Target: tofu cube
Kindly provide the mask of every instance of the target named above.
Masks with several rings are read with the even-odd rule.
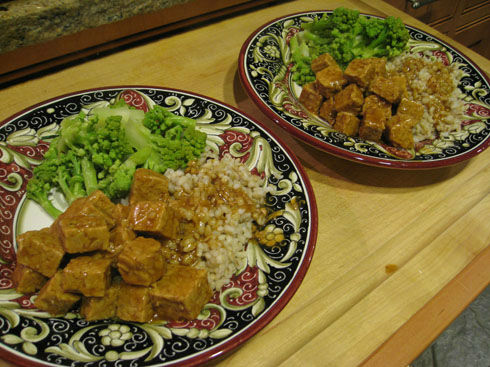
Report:
[[[129,226],[129,224],[125,225],[119,224],[110,231],[110,236],[109,247],[106,251],[112,256],[117,257],[125,246],[127,242],[134,240],[136,238],[136,234]]]
[[[61,243],[56,235],[49,228],[45,228],[38,231],[29,231],[22,234],[17,237],[17,243],[18,247],[17,252],[17,262],[30,268],[38,272],[47,277],[54,276],[65,253]]]
[[[116,310],[116,316],[122,320],[137,322],[148,322],[152,320],[154,315],[150,295],[150,288],[141,286],[127,284],[123,281],[120,286]]]
[[[120,285],[120,278],[116,278],[108,289],[103,297],[82,297],[82,301],[80,311],[81,316],[89,321],[113,318],[116,316],[116,310],[117,300],[119,295]]]
[[[404,76],[400,75],[396,75],[391,77],[379,76],[375,77],[371,83],[369,87],[369,91],[376,94],[384,99],[390,103],[398,103],[401,99],[406,90],[406,80]]]
[[[62,284],[62,274],[59,270],[41,289],[33,304],[39,309],[47,312],[53,315],[59,315],[66,314],[79,300],[81,296],[64,291]]]
[[[316,88],[320,94],[327,98],[330,97],[342,89],[347,82],[340,67],[336,66],[330,66],[323,69],[316,73]]]
[[[109,248],[110,233],[106,223],[103,218],[99,216],[75,215],[63,218],[58,223],[58,230],[61,241],[64,248],[67,253],[83,253],[98,250],[105,250]]]
[[[373,67],[373,78],[378,76],[382,76],[386,75],[386,65],[387,59],[384,57],[380,58],[372,57],[374,58],[370,58],[364,59],[371,63]]]
[[[166,238],[175,239],[177,235],[178,225],[178,221],[176,217],[175,211],[168,203],[161,201],[142,201],[130,206],[129,221],[130,227],[138,233],[143,233]]]
[[[414,147],[414,142],[412,130],[410,126],[402,124],[396,124],[388,128],[388,140],[396,147],[404,148],[406,149],[410,149]]]
[[[86,197],[76,199],[67,209],[67,210],[58,217],[53,224],[54,228],[56,228],[60,220],[69,217],[82,215],[102,217],[109,228],[112,228],[116,222],[113,216],[116,209],[116,205],[112,203],[108,197],[100,190],[96,190],[90,195]]]
[[[336,117],[335,122],[333,126],[334,129],[349,136],[355,136],[358,134],[360,122],[359,118],[351,113],[347,112],[339,112]]]
[[[311,68],[314,73],[316,73],[321,70],[330,66],[334,66],[339,67],[337,62],[335,60],[330,54],[326,53],[325,53],[312,60],[311,64]]]
[[[129,203],[132,204],[142,201],[167,201],[169,197],[168,186],[168,180],[164,175],[148,169],[140,168],[135,171],[129,195]]]
[[[304,84],[299,98],[299,102],[304,105],[307,110],[313,113],[317,114],[323,100],[323,96],[317,91],[315,82]]]
[[[12,276],[12,280],[16,288],[17,292],[22,293],[30,293],[35,292],[42,288],[48,280],[48,278],[24,265],[17,263]]]
[[[111,259],[92,256],[81,256],[73,259],[72,258],[62,272],[62,285],[64,290],[69,292],[80,293],[88,297],[103,297],[110,284],[111,266]]]
[[[385,128],[385,124],[387,120],[385,112],[380,108],[372,108],[367,110],[362,121],[361,125],[359,129],[359,135],[362,139],[376,141],[380,141],[383,132]]]
[[[335,121],[336,111],[335,112],[334,98],[332,97],[330,98],[325,99],[320,108],[319,112],[319,116],[325,120],[332,125]]]
[[[117,262],[117,267],[124,281],[129,284],[147,286],[161,278],[164,274],[166,269],[166,263],[163,258],[160,242],[151,238],[137,237],[134,240],[127,242],[118,257]]]
[[[350,112],[354,114],[360,113],[362,107],[364,102],[363,94],[360,88],[355,84],[350,84],[334,96],[335,107],[336,112]]]
[[[208,282],[206,270],[175,264],[169,264],[165,275],[157,282],[150,287],[150,293],[153,306],[157,318],[165,320],[191,320],[196,318],[199,314],[202,308],[212,297],[212,291]]]
[[[375,67],[370,59],[354,59],[349,63],[344,72],[344,74],[347,80],[352,83],[355,83],[364,89],[368,87],[375,74]]]
[[[362,114],[365,115],[367,110],[368,110],[372,108],[381,108],[385,113],[386,120],[387,119],[389,119],[392,115],[392,106],[391,104],[375,94],[370,94],[364,99],[364,103],[362,109]]]
[[[415,123],[416,124],[422,119],[424,112],[424,106],[414,101],[412,101],[406,98],[402,98],[400,103],[398,106],[397,110],[397,114],[406,115],[406,116],[410,116]]]

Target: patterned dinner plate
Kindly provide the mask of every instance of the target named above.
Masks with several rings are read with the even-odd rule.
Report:
[[[195,365],[225,354],[251,337],[272,320],[288,302],[302,282],[313,255],[317,232],[317,209],[311,185],[295,155],[266,128],[243,113],[227,105],[212,99],[182,91],[142,86],[128,86],[81,91],[40,103],[5,120],[0,125],[0,357],[25,366],[146,366]],[[144,111],[156,104],[161,105],[176,113],[196,119],[198,128],[208,135],[207,144],[221,155],[227,153],[242,161],[250,171],[263,177],[274,188],[268,195],[266,204],[270,212],[269,221],[259,230],[263,233],[282,234],[285,240],[271,247],[257,240],[251,240],[246,244],[247,260],[230,282],[217,291],[196,320],[185,322],[134,323],[111,319],[94,322],[88,322],[80,317],[76,309],[62,317],[54,317],[35,308],[32,304],[37,294],[20,294],[14,289],[11,278],[16,259],[16,235],[25,231],[47,227],[53,221],[33,202],[25,198],[26,184],[31,177],[33,168],[40,163],[63,118],[91,108],[116,102],[119,98]]]
[[[398,149],[388,145],[364,140],[357,137],[350,137],[336,131],[326,122],[309,112],[300,104],[298,98],[302,88],[292,80],[291,68],[293,64],[289,44],[291,37],[301,30],[301,23],[312,22],[315,17],[320,17],[333,11],[313,11],[285,16],[272,21],[253,32],[243,45],[239,57],[239,73],[242,83],[248,94],[257,106],[271,119],[295,137],[321,150],[349,160],[376,166],[403,169],[419,169],[443,167],[461,162],[474,156],[488,147],[490,127],[490,83],[488,78],[471,60],[454,48],[433,36],[413,27],[407,26],[410,36],[409,45],[410,53],[427,52],[440,59],[446,65],[455,63],[464,74],[458,87],[465,105],[465,118],[461,123],[461,130],[450,134],[416,144],[415,148],[410,150]]]

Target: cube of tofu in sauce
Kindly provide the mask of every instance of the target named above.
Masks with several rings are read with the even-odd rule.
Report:
[[[66,292],[62,286],[62,281],[63,275],[59,270],[41,289],[33,304],[38,308],[53,315],[58,315],[65,314],[80,300],[80,296],[72,293]]]
[[[323,100],[323,96],[317,91],[315,82],[310,82],[312,83],[305,84],[302,89],[301,93],[299,97],[299,102],[309,111],[315,114],[317,113],[321,105]]]
[[[381,140],[381,137],[385,129],[385,125],[387,120],[385,111],[383,109],[374,107],[374,108],[367,109],[365,113],[359,129],[359,137],[366,140],[379,141]]]
[[[151,285],[150,291],[153,307],[155,311],[157,319],[166,320],[191,320],[196,318],[199,314],[203,306],[211,299],[212,291],[209,285],[206,270],[174,264],[169,264],[165,275],[157,282]]]
[[[150,238],[139,237],[127,243],[119,255],[117,262],[117,267],[124,281],[129,284],[148,286],[159,279],[164,275],[166,268],[166,263],[163,258],[160,241]]]
[[[30,293],[35,292],[42,288],[49,279],[40,273],[31,269],[30,268],[19,263],[17,263],[12,275],[12,280],[16,288],[17,292],[22,293]]]
[[[375,67],[370,59],[354,59],[349,63],[344,72],[344,74],[347,80],[352,83],[355,83],[365,90],[369,85],[375,74]]]
[[[105,293],[103,297],[82,297],[82,301],[80,309],[80,313],[85,319],[89,321],[107,319],[116,317],[116,312],[117,300],[119,295],[120,285],[120,278],[115,278],[110,286]]]
[[[98,258],[94,256],[82,256],[71,259],[67,266],[62,270],[62,286],[65,291],[76,293],[80,293],[88,297],[100,297],[104,296],[106,291],[110,284],[111,266],[111,260],[106,258]]]
[[[336,115],[334,99],[335,98],[331,97],[326,99],[325,99],[320,108],[319,112],[319,116],[325,120],[332,125],[334,124]]]
[[[76,199],[67,209],[67,210],[58,217],[53,224],[53,228],[56,228],[60,220],[70,217],[75,216],[83,215],[101,217],[107,224],[108,228],[112,228],[116,222],[113,216],[116,210],[116,205],[112,203],[108,197],[100,190],[96,190],[90,195],[86,197]]]
[[[330,66],[323,69],[316,73],[316,81],[315,81],[318,92],[326,98],[330,97],[341,90],[347,82],[340,67],[336,66]]]
[[[116,316],[122,320],[137,322],[148,322],[153,319],[154,313],[151,302],[150,293],[150,288],[148,287],[127,284],[122,280],[120,287],[117,300],[116,311]]]
[[[334,98],[335,104],[335,110],[338,112],[350,112],[354,114],[358,114],[361,110],[364,100],[363,94],[360,88],[355,84],[350,84],[336,94]]]
[[[406,78],[402,75],[394,75],[392,76],[378,76],[374,78],[369,87],[369,91],[376,94],[384,99],[390,103],[399,103],[402,97],[406,91]]]
[[[392,115],[392,106],[391,104],[375,94],[370,94],[364,99],[364,103],[362,109],[362,114],[365,115],[366,111],[372,108],[381,108],[385,113],[386,119],[389,119]]]
[[[410,100],[406,98],[402,98],[400,103],[397,109],[397,114],[402,115],[409,116],[414,122],[416,125],[422,119],[424,112],[424,106],[416,102]]]
[[[167,201],[169,197],[168,186],[168,180],[164,175],[148,169],[140,168],[135,171],[129,195],[129,201],[131,205],[140,201]]]
[[[330,66],[334,66],[339,67],[338,63],[335,60],[330,54],[326,53],[325,53],[321,55],[312,60],[311,64],[311,68],[314,73],[316,73],[321,70]]]
[[[40,230],[29,231],[17,236],[17,243],[18,247],[17,254],[17,262],[30,268],[38,272],[47,277],[54,276],[65,253],[63,247],[56,234],[52,232],[48,227]]]
[[[165,238],[176,239],[178,227],[178,222],[175,210],[170,204],[162,201],[142,201],[130,206],[129,220],[130,226],[135,232],[152,235]]]
[[[105,220],[99,216],[75,215],[63,218],[58,223],[58,233],[65,251],[72,254],[89,252],[99,250],[107,250],[109,246],[110,233]]]
[[[388,127],[388,139],[394,146],[406,149],[410,149],[414,147],[414,141],[412,129],[410,126],[402,123],[398,123]]]
[[[334,129],[349,136],[357,136],[359,129],[360,119],[352,113],[348,112],[338,112],[335,122],[333,126]]]

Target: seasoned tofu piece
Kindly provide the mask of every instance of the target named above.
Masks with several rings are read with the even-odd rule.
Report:
[[[299,99],[300,103],[304,105],[307,110],[313,113],[317,114],[323,100],[323,96],[317,91],[315,82],[310,82],[312,83],[305,84],[302,89]]]
[[[53,224],[54,228],[57,226],[59,221],[67,217],[83,215],[92,216],[97,216],[103,218],[109,228],[112,228],[116,222],[113,216],[116,209],[116,205],[112,203],[108,197],[100,190],[93,191],[93,193],[86,197],[76,199],[67,209],[67,210],[58,217]]]
[[[419,121],[415,120],[409,115],[400,114],[396,114],[389,119],[388,120],[385,127],[390,128],[395,125],[401,125],[406,126],[410,129],[412,129],[418,122]]]
[[[369,85],[375,74],[375,67],[370,59],[354,59],[349,63],[344,72],[345,77],[349,82],[354,83],[360,86],[361,88],[366,89]]]
[[[316,87],[319,93],[325,97],[328,98],[340,91],[347,82],[340,67],[336,66],[330,66],[323,69],[316,73]]]
[[[35,292],[43,287],[46,282],[47,282],[48,278],[24,265],[17,263],[12,275],[12,280],[16,288],[17,292],[22,293],[30,293]]]
[[[53,315],[60,315],[68,312],[80,298],[80,296],[75,294],[64,291],[62,287],[62,274],[59,270],[41,289],[33,304],[39,309],[47,312]]]
[[[372,64],[373,68],[373,78],[379,76],[385,76],[386,74],[386,65],[387,59],[384,57],[378,58],[374,57],[372,58],[367,58],[366,60]]]
[[[58,226],[58,231],[60,239],[64,248],[67,253],[83,253],[98,250],[107,250],[109,247],[109,242],[110,234],[106,223],[103,218],[99,216],[74,215],[60,219]]]
[[[191,320],[196,318],[199,314],[203,306],[209,301],[212,296],[212,292],[207,279],[207,272],[203,269],[198,269],[186,266],[174,264],[169,264],[165,275],[157,282],[150,287],[150,293],[153,306],[158,319],[167,320]]]
[[[403,124],[396,124],[388,128],[388,139],[395,147],[399,147],[407,149],[413,148],[414,144],[413,134],[410,126]]]
[[[167,201],[169,197],[168,186],[168,180],[164,175],[145,168],[140,168],[135,171],[129,195],[129,203],[132,204],[142,201]]]
[[[335,60],[330,54],[326,53],[325,53],[312,60],[311,64],[311,68],[314,73],[316,73],[321,70],[330,66],[334,66],[339,67],[337,62]]]
[[[118,203],[118,204],[115,205],[115,209],[113,215],[113,217],[115,221],[115,225],[123,224],[127,224],[128,222],[129,210],[129,206]]]
[[[335,122],[333,126],[334,129],[349,136],[357,136],[359,129],[360,119],[352,113],[346,112],[339,112],[336,117]]]
[[[154,315],[150,297],[150,288],[146,287],[128,284],[122,281],[120,286],[116,309],[116,313],[117,317],[125,321],[142,322],[146,322],[151,321]]]
[[[109,247],[106,251],[115,258],[120,254],[126,243],[135,239],[137,234],[130,228],[129,223],[125,225],[123,224],[119,224],[114,228],[110,231],[110,236]]]
[[[115,278],[103,297],[82,297],[82,301],[80,311],[81,316],[89,321],[113,318],[116,316],[116,310],[117,300],[119,295],[120,285],[120,278]]]
[[[424,106],[414,101],[412,101],[406,98],[402,98],[400,103],[398,106],[397,110],[397,114],[402,114],[408,116],[410,116],[416,123],[414,124],[416,124],[422,119],[424,112]]]
[[[175,211],[168,203],[161,201],[142,201],[130,206],[129,222],[132,229],[138,233],[143,233],[171,239],[176,239],[178,227],[178,222]]]
[[[336,112],[335,109],[334,99],[335,98],[332,97],[325,99],[320,108],[319,115],[322,118],[332,125],[335,121]]]
[[[37,231],[29,231],[22,234],[17,237],[17,243],[18,247],[17,252],[17,262],[30,268],[38,272],[47,277],[54,276],[65,253],[62,245],[57,236],[48,228],[45,228]]]
[[[395,75],[390,77],[380,76],[375,77],[371,83],[369,87],[369,91],[376,94],[381,97],[390,103],[398,103],[401,99],[406,90],[406,80],[404,76],[400,75]]]
[[[122,250],[118,257],[117,263],[117,267],[124,281],[129,284],[147,286],[161,278],[164,274],[166,269],[166,263],[163,258],[160,241],[150,238],[139,237],[127,243]]]
[[[367,110],[371,109],[372,108],[381,108],[385,113],[386,119],[389,119],[392,115],[392,105],[388,102],[378,96],[378,95],[374,94],[370,94],[364,99],[364,103],[362,109],[362,114],[365,115]]]
[[[367,110],[361,123],[359,130],[359,136],[363,139],[375,141],[379,141],[385,128],[386,121],[387,121],[385,112],[380,108],[372,108]]]
[[[94,256],[82,256],[71,259],[62,272],[62,285],[64,290],[69,292],[80,293],[88,297],[100,297],[104,296],[106,291],[110,284],[111,266],[111,260],[107,258],[101,258]]]
[[[350,112],[354,114],[358,114],[361,110],[364,100],[363,94],[360,88],[355,84],[350,84],[336,94],[334,98],[335,104],[335,110],[338,112]]]

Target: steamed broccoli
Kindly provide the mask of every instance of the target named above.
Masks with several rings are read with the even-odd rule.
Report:
[[[141,166],[162,173],[169,169],[185,168],[188,162],[199,157],[204,150],[206,142],[206,134],[196,130],[195,120],[186,117],[178,116],[160,106],[156,106],[146,113],[119,102],[111,106],[95,108],[87,115],[82,113],[66,118],[61,122],[59,134],[51,143],[42,163],[34,169],[34,176],[27,185],[27,196],[36,201],[52,216],[56,217],[61,213],[51,200],[51,191],[56,190],[63,194],[68,204],[97,190],[101,190],[112,200],[120,199],[128,195],[135,170]]]
[[[391,16],[384,19],[364,17],[357,11],[341,7],[334,10],[330,16],[325,15],[309,23],[304,23],[301,30],[289,41],[293,60],[295,64],[293,68],[294,80],[302,85],[315,79],[311,68],[311,61],[324,53],[329,53],[343,69],[355,58],[384,57],[391,58],[402,53],[406,48],[409,37],[409,33],[400,19]]]

